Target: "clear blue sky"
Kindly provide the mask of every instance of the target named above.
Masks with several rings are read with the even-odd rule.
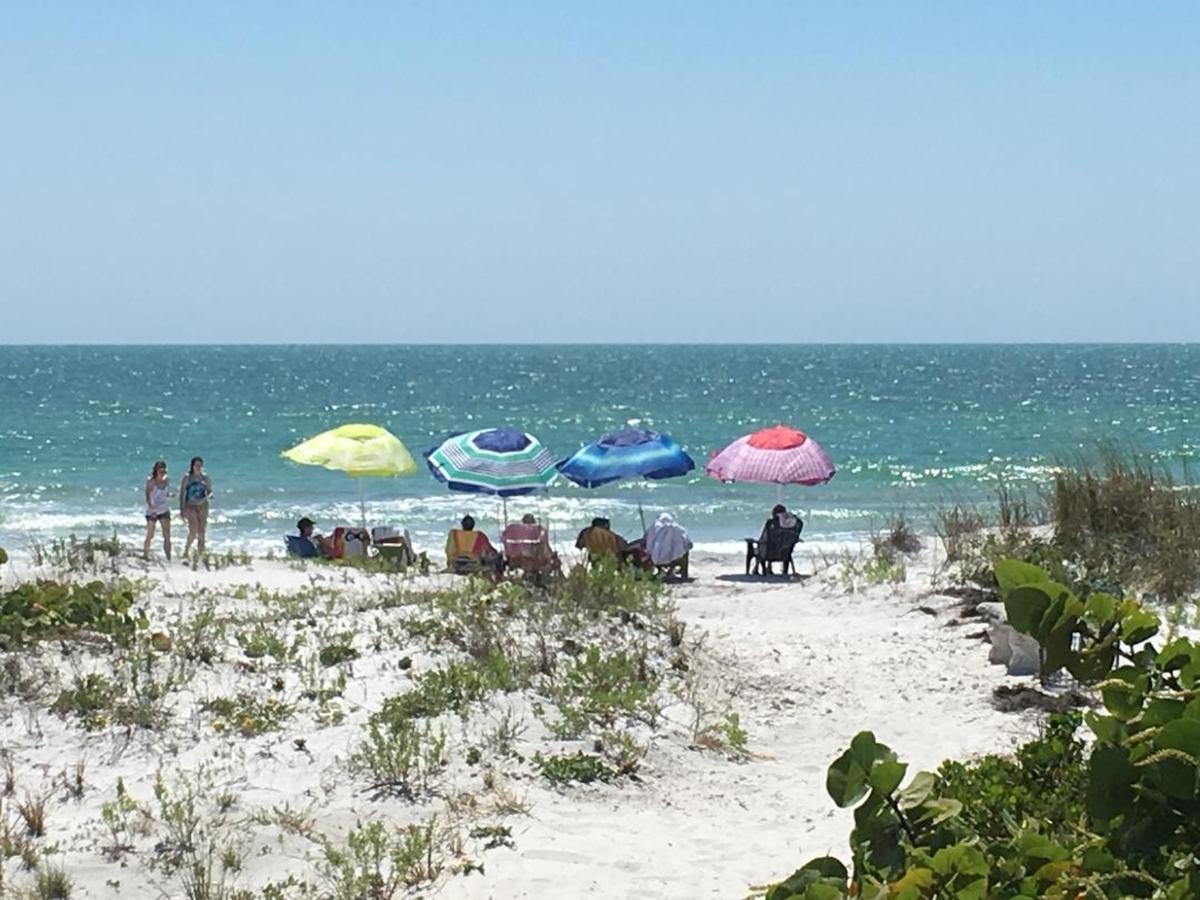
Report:
[[[7,4],[0,20],[0,342],[624,341],[1200,340],[1200,3],[494,3],[114,3]]]

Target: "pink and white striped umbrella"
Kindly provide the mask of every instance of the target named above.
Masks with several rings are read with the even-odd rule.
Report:
[[[738,439],[710,457],[705,471],[709,476],[727,482],[741,481],[759,483],[814,485],[826,482],[832,478],[836,471],[833,461],[819,443],[798,430],[782,425],[763,429]]]

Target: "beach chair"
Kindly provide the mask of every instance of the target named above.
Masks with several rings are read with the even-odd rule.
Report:
[[[503,573],[504,563],[502,554],[496,553],[492,556],[486,555],[489,551],[490,544],[482,533],[473,530],[451,529],[447,543],[447,570],[453,574],[466,575],[484,574],[497,577]]]
[[[688,581],[690,554],[693,544],[686,531],[669,513],[663,513],[645,533],[642,542],[646,555],[653,566],[655,573],[662,578],[678,577],[683,580]]]
[[[287,554],[292,557],[303,558],[316,558],[320,557],[320,552],[314,543],[297,535],[286,535],[284,539],[286,544]]]
[[[689,564],[690,552],[670,562],[654,564],[656,574],[665,579],[675,577],[685,581],[689,579]]]
[[[393,566],[400,569],[405,569],[414,564],[417,558],[412,546],[411,538],[407,529],[402,532],[395,528],[387,526],[372,528],[371,535],[371,542],[374,547],[379,558],[388,562]]]
[[[775,574],[773,568],[774,563],[782,563],[782,575],[796,575],[793,554],[795,546],[801,540],[800,536],[804,523],[799,519],[795,519],[795,525],[787,527],[769,523],[765,530],[765,540],[746,538],[746,550],[745,573],[750,574],[771,576]]]
[[[560,571],[560,565],[557,557],[550,548],[544,527],[538,524],[512,523],[505,528],[501,538],[506,569],[510,571],[517,570],[539,581],[542,575]]]

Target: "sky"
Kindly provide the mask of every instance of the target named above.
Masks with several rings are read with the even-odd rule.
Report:
[[[0,21],[0,343],[1200,341],[1200,5],[1191,2],[819,3],[123,3],[4,4]]]

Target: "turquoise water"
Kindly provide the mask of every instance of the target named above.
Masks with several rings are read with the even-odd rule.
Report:
[[[1134,446],[1180,468],[1200,453],[1200,345],[1058,346],[791,345],[787,346],[542,346],[0,347],[0,544],[18,548],[52,535],[120,534],[139,540],[144,479],[154,459],[165,457],[176,480],[192,455],[203,455],[216,487],[209,538],[214,548],[271,546],[304,513],[325,527],[359,518],[354,482],[336,473],[297,467],[279,459],[280,451],[320,431],[350,421],[377,422],[394,431],[416,455],[448,432],[501,425],[523,427],[564,456],[608,430],[634,424],[669,432],[702,464],[708,453],[747,431],[783,420],[817,437],[838,463],[839,474],[824,487],[786,489],[784,500],[804,513],[809,534],[838,540],[869,532],[899,507],[918,518],[951,499],[988,499],[999,480],[1036,487],[1055,464],[1104,441]],[[533,508],[549,517],[560,540],[600,511],[610,514],[619,530],[637,531],[639,496],[649,512],[672,509],[700,542],[731,542],[755,529],[776,496],[775,487],[718,484],[697,472],[693,477],[649,486],[621,485],[590,491],[559,483],[548,500],[510,503],[510,512]],[[372,521],[405,525],[421,543],[438,543],[448,523],[466,510],[485,520],[500,513],[494,500],[448,493],[423,470],[419,476],[364,482]]]

